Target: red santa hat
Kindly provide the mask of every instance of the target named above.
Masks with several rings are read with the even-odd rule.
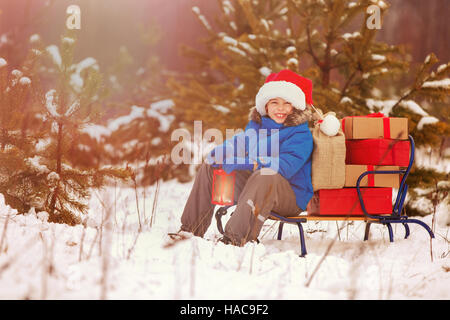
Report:
[[[266,115],[265,106],[270,99],[277,98],[281,98],[291,103],[293,107],[304,111],[306,107],[306,103],[313,104],[312,97],[312,81],[297,74],[290,70],[286,69],[277,73],[273,73],[268,76],[263,86],[259,90],[255,99],[257,111],[263,116]]]

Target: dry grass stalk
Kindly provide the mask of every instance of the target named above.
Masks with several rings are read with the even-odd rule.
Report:
[[[155,173],[156,183],[156,187],[155,194],[153,199],[152,210],[150,221],[150,227],[152,227],[156,217],[156,209],[157,207],[159,194],[161,181],[161,173],[164,169],[166,166],[165,161],[166,163],[166,157],[164,157],[162,161],[163,162],[158,163],[156,167]]]
[[[110,254],[110,250],[112,239],[112,223],[111,219],[112,215],[112,208],[111,199],[107,193],[105,197],[105,202],[97,193],[97,196],[103,208],[102,213],[102,220],[100,228],[100,238],[99,243],[100,255],[102,259],[101,269],[102,277],[100,283],[100,299],[103,300],[107,299],[108,281],[109,270]],[[105,228],[105,248],[104,252],[101,251],[103,239],[103,228]]]
[[[341,241],[340,232],[339,225],[338,227],[338,222],[336,221],[335,220],[337,232],[339,241]]]
[[[139,198],[137,188],[137,181],[135,173],[134,175],[133,173],[131,177],[133,182],[135,194],[136,207],[138,216],[139,228],[139,230],[142,230],[142,226],[140,214],[139,203]]]
[[[272,230],[275,225],[278,221],[274,221],[270,226],[268,229],[267,227],[267,229],[260,238],[263,239],[264,239],[264,238],[268,232]],[[276,233],[276,231],[273,235],[272,240],[275,237]]]
[[[136,236],[134,239],[132,246],[128,249],[128,251],[126,259],[129,260],[131,255],[134,250],[135,247],[137,243],[137,241],[142,231],[142,229],[140,228],[138,228]]]
[[[109,196],[105,198],[108,202],[109,203],[105,203],[98,194],[98,192],[95,193],[100,202],[103,209],[102,211],[102,215],[101,224],[99,230],[99,237],[100,235],[99,244],[99,256],[102,256],[102,252],[103,234],[103,230],[106,222],[107,223],[108,223],[112,214],[111,206],[109,202]],[[105,214],[106,211],[106,216]]]
[[[152,227],[155,219],[156,213],[156,211],[158,200],[160,185],[160,179],[158,179],[156,183],[156,188],[154,197],[152,207],[152,211],[150,221],[150,227]]]
[[[117,196],[116,192],[117,186],[117,181],[115,178],[114,183],[114,219],[115,225],[116,227],[118,225],[117,220],[117,215],[116,217],[117,210],[117,206],[116,208],[117,202]]]
[[[87,223],[87,218],[85,218],[82,223],[83,227],[83,229],[80,241],[80,247],[78,261],[81,262],[83,253],[83,248],[84,240],[86,232]]]
[[[191,267],[191,272],[190,291],[190,296],[191,298],[194,297],[195,293],[196,275],[196,258],[198,254],[198,249],[196,241],[192,241],[192,248]]]
[[[123,220],[121,232],[122,234],[122,247],[124,257],[125,255],[125,245],[126,241],[125,236],[125,231],[127,226],[126,222],[127,224],[128,211],[125,211],[125,216]]]
[[[47,294],[47,273],[48,268],[47,261],[47,246],[46,241],[42,233],[40,231],[39,235],[42,242],[43,248],[43,253],[41,263],[42,274],[41,277],[41,289],[42,287],[41,294],[41,299],[45,301]]]
[[[6,237],[8,224],[10,217],[9,213],[6,217],[6,218],[2,233],[2,236],[0,240],[0,255],[2,254],[3,250],[3,245],[5,241]],[[7,246],[6,244],[5,251],[6,252],[7,250]]]
[[[253,268],[254,253],[256,244],[253,244],[252,249],[251,255],[250,262],[249,274],[252,274]]]
[[[93,251],[93,249],[97,241],[97,237],[98,238],[100,231],[99,233],[99,228],[96,228],[96,234],[88,252],[88,254],[86,258],[88,260],[89,260]]]
[[[101,288],[100,299],[104,300],[105,299],[107,298],[108,278],[109,272],[110,252],[110,248],[112,240],[112,233],[111,222],[107,219],[105,226],[106,226],[105,231],[106,229],[105,238],[106,236],[105,243],[105,251],[102,256],[102,271]],[[112,214],[107,214],[108,219],[111,215]]]

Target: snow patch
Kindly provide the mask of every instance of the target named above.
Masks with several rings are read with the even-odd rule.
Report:
[[[57,104],[54,102],[55,98],[56,91],[55,89],[51,89],[45,94],[46,100],[46,108],[49,113],[54,117],[58,117],[60,116],[57,111]]]
[[[353,33],[346,33],[342,35],[342,38],[347,41],[351,39],[357,38],[362,36],[361,35],[360,32],[355,32]]]
[[[386,57],[382,55],[377,54],[373,54],[371,55],[372,59],[372,60],[381,61],[385,61],[386,59]]]
[[[75,43],[75,39],[68,37],[64,37],[62,40],[62,42],[66,44],[71,45]]]
[[[285,54],[288,55],[296,52],[296,47],[294,46],[290,46],[285,49]]]
[[[175,106],[174,101],[171,99],[164,99],[166,100],[162,100],[152,103],[150,106],[150,108],[159,112],[167,112],[172,108]]]
[[[71,69],[75,71],[71,74],[70,79],[70,83],[73,88],[77,91],[80,92],[84,85],[84,81],[81,75],[82,71],[89,68],[92,68],[98,71],[99,67],[96,60],[91,57],[89,57],[84,59],[77,64],[71,65]]]
[[[389,115],[392,110],[393,106],[397,103],[398,100],[384,100],[366,99],[366,104],[371,111],[374,112],[375,107],[382,110],[379,111],[386,115]],[[419,115],[424,116],[428,116],[428,113],[423,110],[415,101],[410,100],[401,101],[399,105]]]
[[[350,98],[346,96],[344,96],[340,101],[341,104],[343,104],[347,103],[352,104],[353,102],[354,101]]]
[[[269,76],[272,72],[273,71],[269,68],[264,66],[265,67],[261,67],[259,70],[259,71],[261,74],[262,75],[265,77]]]
[[[230,109],[221,105],[213,105],[213,108],[220,112],[225,113],[229,113],[230,111]]]
[[[112,131],[116,131],[120,126],[125,125],[131,122],[135,119],[143,117],[145,109],[143,107],[139,107],[134,105],[131,108],[132,110],[130,114],[123,116],[120,117],[110,121],[107,126],[108,130]]]
[[[34,34],[30,36],[29,41],[31,43],[35,43],[41,40],[41,38],[39,34]]]
[[[62,62],[62,60],[59,49],[56,45],[51,45],[47,47],[46,50],[50,55],[53,61],[57,66],[61,68]]]
[[[200,10],[197,6],[193,6],[195,7],[192,7],[192,11],[195,13],[207,30],[212,30],[212,29],[209,23],[205,17],[201,14]]]
[[[19,81],[20,84],[23,85],[30,85],[31,83],[31,79],[27,77],[21,77]]]
[[[29,164],[31,168],[39,174],[46,174],[50,173],[50,171],[47,167],[47,166],[40,164],[40,161],[41,157],[39,156],[35,156],[32,158],[28,158],[24,161]]]
[[[433,88],[446,89],[450,89],[450,79],[448,78],[445,79],[432,81],[430,81],[424,82],[422,86],[424,88]]]
[[[418,130],[422,130],[424,125],[429,124],[433,124],[439,122],[439,119],[435,118],[437,117],[429,116],[425,116],[423,117],[422,117],[417,125]]]
[[[289,60],[288,58],[287,65],[293,64],[294,66],[298,66],[299,64],[298,59],[294,58],[290,58]]]
[[[83,132],[87,134],[98,142],[100,142],[103,136],[108,136],[111,134],[111,130],[108,128],[104,126],[96,124],[86,124],[81,130],[81,132]]]

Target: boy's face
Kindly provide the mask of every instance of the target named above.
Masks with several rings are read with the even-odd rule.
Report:
[[[293,106],[290,103],[285,100],[281,98],[272,98],[266,105],[266,111],[269,117],[276,122],[280,124],[284,123],[285,119],[286,121],[287,116],[291,114],[293,110]]]

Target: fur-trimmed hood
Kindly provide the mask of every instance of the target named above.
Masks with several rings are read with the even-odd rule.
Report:
[[[296,126],[302,124],[306,122],[315,120],[314,114],[311,106],[307,104],[306,109],[302,111],[296,108],[293,108],[293,112],[289,115],[287,117],[283,125],[291,127],[292,126]],[[261,114],[257,111],[256,106],[250,109],[249,115],[249,119],[261,125]]]

